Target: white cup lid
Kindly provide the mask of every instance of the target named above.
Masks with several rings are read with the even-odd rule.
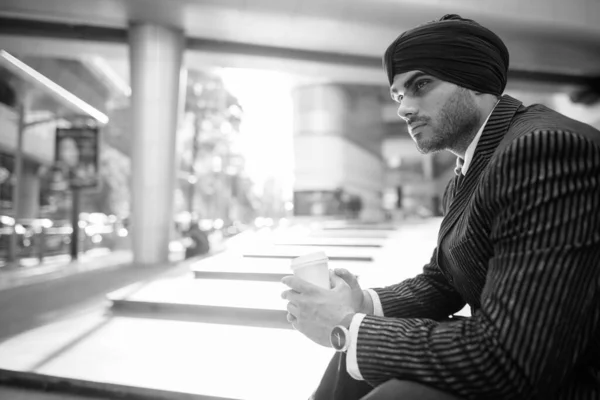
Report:
[[[311,253],[294,258],[291,263],[291,268],[294,269],[306,264],[318,262],[328,262],[328,258],[324,251],[317,252]]]

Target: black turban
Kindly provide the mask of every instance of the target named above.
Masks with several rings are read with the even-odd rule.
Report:
[[[508,50],[500,38],[494,33],[471,20],[463,19],[454,14],[445,16],[438,21],[431,22],[403,33],[387,48],[384,57],[384,68],[391,86],[395,75],[415,70],[419,70],[443,80],[475,91],[497,95],[501,95],[505,89],[509,62]]]

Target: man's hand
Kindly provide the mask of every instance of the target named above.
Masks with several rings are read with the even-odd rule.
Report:
[[[334,281],[337,277],[342,278],[345,283],[350,287],[351,291],[351,304],[354,309],[358,312],[367,314],[370,313],[368,302],[364,292],[361,288],[359,284],[356,276],[345,269],[341,268],[337,268],[333,271],[330,271],[330,280],[332,283],[332,288],[334,285]]]
[[[364,295],[354,275],[344,269],[336,269],[335,273],[330,271],[331,289],[325,289],[305,281],[295,276],[286,276],[281,281],[292,289],[282,292],[282,298],[288,300],[288,321],[292,323],[293,327],[315,342],[330,348],[330,333],[334,326],[339,324],[346,315],[361,312],[364,306]]]

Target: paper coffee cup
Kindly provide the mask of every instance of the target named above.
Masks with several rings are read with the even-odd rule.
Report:
[[[329,278],[328,259],[327,255],[323,252],[315,252],[298,257],[293,259],[291,263],[291,268],[294,274],[300,278],[318,286],[328,289],[331,287]]]

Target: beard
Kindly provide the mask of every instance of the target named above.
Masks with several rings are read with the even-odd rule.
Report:
[[[446,150],[465,150],[476,134],[475,130],[478,126],[480,118],[478,109],[468,90],[459,87],[452,96],[448,99],[439,112],[439,117],[434,121],[426,121],[432,132],[428,136],[422,135],[415,139],[417,149],[423,154],[431,153]]]

